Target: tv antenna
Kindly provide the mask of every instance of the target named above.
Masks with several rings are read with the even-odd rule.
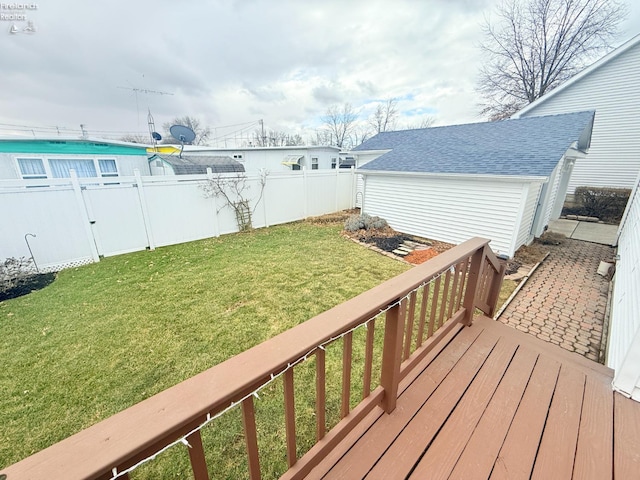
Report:
[[[180,159],[184,148],[184,144],[192,142],[195,138],[196,134],[192,129],[186,126],[182,125],[174,125],[170,127],[170,132],[173,137],[177,140],[181,142],[181,148],[179,156]]]
[[[139,109],[138,94],[141,93],[147,95],[147,94],[164,95],[174,95],[174,93],[147,89],[143,88],[131,87],[118,86],[117,88],[122,89],[133,91],[135,96],[137,113],[138,121],[138,127],[140,122],[140,116]]]
[[[148,109],[148,125],[152,143],[155,152],[157,142],[161,141],[162,140],[162,136],[155,130],[155,125],[153,117],[151,113],[150,109]]]

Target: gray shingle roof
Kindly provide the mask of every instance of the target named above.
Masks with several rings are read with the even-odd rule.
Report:
[[[380,133],[358,146],[353,151],[392,150],[358,169],[364,171],[392,171],[430,173],[481,174],[519,176],[549,176],[568,148],[576,141],[579,149],[588,149],[595,112],[583,112],[479,123]]]
[[[211,168],[213,173],[224,173],[245,172],[244,166],[240,163],[228,156],[204,156],[198,155],[184,156],[155,154],[149,159],[159,158],[172,165],[174,171],[176,175],[193,174],[206,174],[207,168]]]

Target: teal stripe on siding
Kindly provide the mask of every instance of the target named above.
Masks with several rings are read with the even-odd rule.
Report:
[[[50,141],[42,141],[33,140],[29,141],[0,141],[0,153],[21,153],[44,154],[77,154],[100,155],[142,155],[146,156],[146,146],[135,147],[94,142]]]

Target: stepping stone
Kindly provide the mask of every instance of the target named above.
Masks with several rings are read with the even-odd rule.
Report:
[[[410,252],[408,252],[404,250],[396,249],[397,250],[393,250],[392,254],[393,253],[400,256],[405,256]]]

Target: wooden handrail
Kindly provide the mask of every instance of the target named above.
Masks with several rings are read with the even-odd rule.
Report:
[[[113,467],[122,471],[192,431],[205,421],[208,415],[213,415],[240,401],[271,378],[327,341],[338,336],[371,319],[390,306],[395,305],[387,314],[389,329],[385,332],[385,344],[390,343],[394,358],[384,358],[382,390],[376,389],[366,400],[384,403],[387,411],[393,410],[401,361],[408,351],[403,352],[404,326],[404,310],[409,303],[415,306],[415,294],[410,302],[404,297],[445,272],[445,282],[438,281],[432,297],[437,301],[439,283],[445,283],[437,316],[440,324],[448,300],[447,317],[452,316],[456,322],[464,317],[468,323],[477,302],[476,293],[485,260],[495,269],[490,278],[491,287],[483,303],[495,306],[503,269],[489,248],[487,239],[473,238],[400,275],[252,348],[131,407],[3,470],[8,480],[23,478],[43,479],[56,478],[110,478]],[[295,425],[287,420],[289,464],[295,462]],[[255,428],[252,403],[243,403],[245,422]],[[357,406],[345,420],[360,418],[370,406]],[[421,322],[427,314],[433,319],[436,314],[435,306],[429,314],[422,306]],[[456,267],[453,282],[447,269]],[[331,435],[322,441],[334,442],[337,436]],[[403,368],[412,364],[413,355],[406,360]],[[251,467],[255,472],[257,460],[251,459]],[[343,407],[343,416],[349,413],[348,405]],[[428,329],[430,337],[434,326],[430,323]],[[318,426],[318,440],[324,437]],[[255,439],[250,437],[248,444],[255,445]],[[420,338],[417,347],[425,348]],[[284,402],[292,405],[292,396]],[[393,338],[386,338],[393,331]]]

